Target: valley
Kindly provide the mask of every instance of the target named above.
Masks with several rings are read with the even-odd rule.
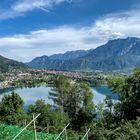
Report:
[[[0,140],[140,140],[140,1],[138,0],[53,0],[0,0]]]

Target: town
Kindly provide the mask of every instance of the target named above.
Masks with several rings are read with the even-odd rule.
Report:
[[[15,69],[10,72],[7,72],[3,74],[0,74],[0,89],[8,88],[13,87],[15,87],[15,85],[13,85],[14,82],[19,80],[26,79],[26,80],[31,79],[46,78],[46,79],[50,76],[54,76],[63,75],[70,78],[74,80],[77,79],[77,80],[81,80],[91,83],[91,82],[93,83],[99,81],[103,81],[107,78],[106,77],[104,74],[95,72],[86,72],[70,71],[60,71],[44,69],[25,69],[15,70]]]
[[[71,78],[80,78],[80,73],[76,72],[60,71],[51,70],[43,69],[26,69],[22,70],[13,70],[10,72],[4,73],[6,74],[1,74],[1,77],[5,77],[1,79],[0,82],[0,89],[12,87],[12,83],[15,81],[22,79],[27,79],[38,78],[43,76],[44,78],[48,76],[49,75],[64,75]]]

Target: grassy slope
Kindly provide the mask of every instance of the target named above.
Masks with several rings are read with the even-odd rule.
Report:
[[[12,69],[18,69],[22,68],[26,68],[28,67],[24,64],[20,62],[15,61],[10,59],[8,59],[0,55],[0,72],[6,72]]]
[[[11,126],[0,124],[0,140],[10,140],[16,136],[16,134],[17,134],[23,129],[16,126]],[[15,140],[34,140],[34,132],[32,131],[26,130]],[[38,140],[53,140],[58,136],[56,135],[50,134],[38,132],[37,133]],[[58,139],[61,140],[63,139]]]

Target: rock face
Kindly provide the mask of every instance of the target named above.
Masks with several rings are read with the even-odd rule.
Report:
[[[28,67],[24,64],[20,62],[15,61],[10,59],[8,59],[0,55],[0,72],[4,73],[2,72],[8,72],[9,70],[16,69],[26,68]]]
[[[67,52],[64,54],[56,54],[49,57],[47,56],[43,56],[34,59],[30,62],[26,64],[30,67],[37,68],[43,68],[61,70],[97,70],[108,71],[117,70],[132,69],[140,66],[140,40],[139,38],[129,37],[130,38],[122,39],[111,40],[106,43],[106,44],[99,47],[93,50],[83,51],[77,51]]]
[[[50,56],[49,58],[55,60],[67,60],[79,58],[84,56],[88,54],[90,50],[87,51],[83,50],[79,50],[75,51],[69,51],[63,54],[55,54]]]

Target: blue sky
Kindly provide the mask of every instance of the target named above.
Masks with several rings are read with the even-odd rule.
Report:
[[[0,3],[0,55],[17,60],[25,62],[30,60],[37,56],[46,55],[50,55],[56,53],[62,53],[67,51],[83,49],[87,50],[88,49],[95,48],[111,39],[120,38],[124,38],[130,36],[140,37],[140,4],[139,0],[1,0]]]

